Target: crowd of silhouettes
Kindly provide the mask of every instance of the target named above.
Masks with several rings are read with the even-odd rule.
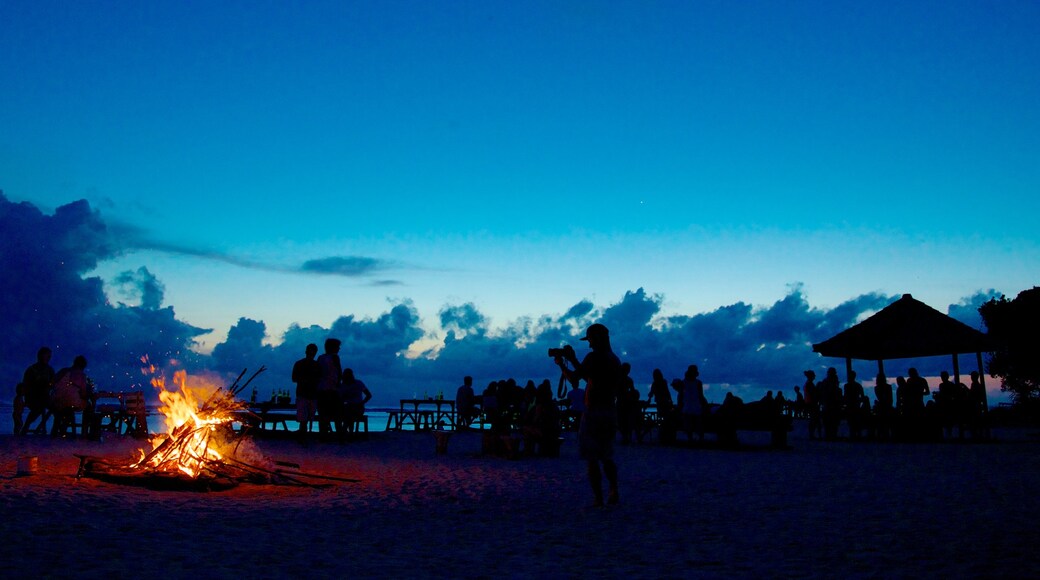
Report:
[[[76,426],[81,427],[78,435],[96,439],[99,435],[94,428],[93,413],[97,392],[91,379],[86,375],[87,359],[81,355],[76,356],[71,365],[55,372],[50,364],[53,353],[49,347],[43,346],[37,352],[37,360],[24,371],[22,381],[17,385],[13,407],[14,433],[20,435],[47,433],[47,422],[51,421],[50,435],[55,436],[77,436]],[[81,418],[78,424],[75,418],[78,412]],[[24,416],[27,408],[28,415]]]
[[[817,383],[814,370],[805,371],[806,382],[801,388],[795,387],[796,398],[784,402],[784,413],[792,417],[807,419],[809,439],[833,440],[839,438],[839,427],[844,422],[849,440],[908,441],[930,441],[968,437],[984,439],[989,437],[987,395],[978,372],[971,372],[971,386],[952,381],[948,372],[942,370],[938,387],[934,392],[915,367],[909,368],[906,377],[897,376],[895,390],[884,373],[875,376],[873,403],[869,398],[855,371],[850,371],[846,383],[840,387],[836,368],[828,368],[825,378]]]

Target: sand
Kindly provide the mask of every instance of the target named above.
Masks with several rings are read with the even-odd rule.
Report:
[[[617,447],[621,473],[621,505],[594,509],[572,434],[557,458],[505,459],[481,455],[479,433],[454,434],[447,455],[438,456],[430,433],[373,433],[367,440],[344,444],[262,440],[255,443],[270,458],[298,462],[303,470],[363,480],[325,488],[243,485],[229,491],[208,493],[159,491],[74,477],[80,453],[117,458],[127,456],[141,443],[117,438],[100,442],[0,435],[1,559],[5,577],[232,577],[251,578],[312,577],[641,577],[1024,577],[1040,575],[1040,558],[1035,551],[1040,519],[1040,444],[1031,433],[998,434],[998,443],[890,444],[807,441],[796,430],[789,451],[774,451],[758,444],[741,451],[671,447],[648,444]],[[40,467],[35,475],[16,477],[17,459],[23,456],[38,456]]]

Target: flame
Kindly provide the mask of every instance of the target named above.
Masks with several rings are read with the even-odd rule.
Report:
[[[214,462],[222,461],[226,455],[222,450],[224,443],[221,426],[230,424],[234,419],[234,412],[244,406],[235,400],[233,395],[218,384],[197,378],[190,380],[186,371],[178,370],[173,375],[173,389],[169,388],[162,372],[144,356],[141,360],[145,365],[142,371],[151,377],[150,382],[159,392],[160,405],[159,410],[165,417],[166,433],[151,439],[153,449],[149,454],[140,449],[141,457],[130,467],[137,468],[148,468],[158,471],[175,473],[179,472],[191,478],[197,478]]]

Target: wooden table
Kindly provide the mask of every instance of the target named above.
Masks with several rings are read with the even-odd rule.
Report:
[[[241,412],[235,413],[235,420],[243,424],[262,430],[267,430],[267,425],[271,424],[271,430],[278,430],[279,423],[284,431],[288,431],[287,420],[296,421],[296,408],[294,404],[282,404],[266,402],[256,404],[250,407],[247,412]]]
[[[456,401],[451,399],[442,399],[429,398],[425,399],[401,399],[399,411],[389,411],[386,430],[403,430],[410,425],[414,430],[445,429],[456,429]]]

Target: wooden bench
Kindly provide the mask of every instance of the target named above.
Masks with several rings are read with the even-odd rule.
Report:
[[[778,449],[787,448],[787,434],[793,430],[793,421],[791,417],[782,413],[779,409],[770,409],[764,405],[760,406],[756,402],[737,406],[727,410],[717,405],[710,405],[710,410],[704,417],[703,429],[705,433],[715,433],[720,444],[730,446],[739,446],[739,441],[736,432],[741,431],[769,432],[771,436],[771,447]]]

